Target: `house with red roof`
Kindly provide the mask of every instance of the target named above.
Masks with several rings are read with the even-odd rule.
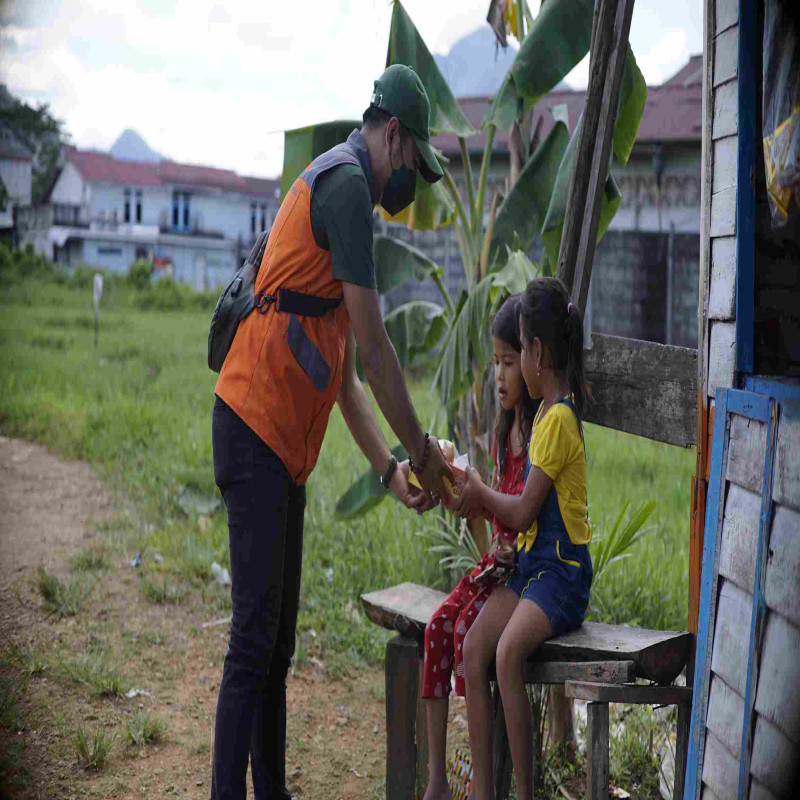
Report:
[[[192,284],[197,289],[214,288],[226,282],[242,261],[259,231],[270,227],[278,208],[278,181],[239,175],[231,170],[180,163],[158,157],[147,161],[123,158],[111,153],[66,146],[62,152],[61,165],[42,208],[32,209],[22,218],[23,240],[33,242],[38,250],[67,266],[84,265],[124,274],[136,259],[153,262],[156,274],[171,274],[176,280]]]

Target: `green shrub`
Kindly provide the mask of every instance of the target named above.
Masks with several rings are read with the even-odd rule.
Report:
[[[58,619],[68,616],[73,616],[81,610],[92,586],[86,582],[72,577],[67,582],[62,582],[55,576],[48,573],[44,567],[40,567],[38,574],[38,587],[47,611]]]
[[[66,274],[60,266],[53,263],[43,255],[37,254],[30,243],[26,245],[24,249],[13,249],[4,243],[0,243],[0,285],[9,285],[18,281],[32,278],[38,281],[54,282],[63,283],[66,279]]]
[[[134,303],[139,308],[166,311],[183,309],[186,305],[186,301],[184,288],[178,284],[170,277],[165,277],[150,285],[136,296]]]
[[[85,769],[100,769],[104,766],[117,735],[107,736],[102,729],[96,730],[92,735],[90,740],[84,729],[80,728],[75,735],[74,748],[79,764]]]
[[[129,284],[134,288],[140,290],[144,290],[150,285],[152,273],[152,266],[148,261],[138,260],[132,263],[129,270],[127,278]]]
[[[134,747],[141,748],[148,744],[158,744],[166,739],[166,726],[162,720],[141,709],[136,709],[133,713],[130,720],[126,723],[126,732],[129,743]]]

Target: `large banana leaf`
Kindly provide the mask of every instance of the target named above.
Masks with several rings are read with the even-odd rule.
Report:
[[[387,221],[404,224],[411,230],[434,230],[444,227],[452,222],[456,212],[454,202],[441,181],[429,185],[419,174],[416,181],[415,200],[405,209],[395,216],[391,216],[379,205],[378,210],[382,218]]]
[[[561,162],[542,231],[542,238],[550,266],[557,263],[561,241],[574,159],[576,154],[582,123],[582,117],[578,123]],[[603,193],[597,235],[597,242],[601,239],[618,209],[621,201],[621,194],[615,180],[609,171]]]
[[[281,179],[281,201],[295,180],[316,157],[338,144],[345,141],[354,128],[361,128],[361,120],[339,120],[286,131],[284,143],[284,161]]]
[[[387,492],[380,483],[380,477],[376,471],[370,467],[349,488],[336,504],[336,514],[343,518],[352,518],[364,514],[379,503],[387,496]],[[399,461],[405,460],[408,456],[404,448],[399,444],[390,451]]]
[[[563,122],[557,122],[526,163],[518,179],[500,207],[495,221],[489,255],[488,264],[500,264],[505,262],[508,246],[527,251],[540,231],[548,210],[561,163],[569,142],[569,134]]]
[[[524,251],[520,250],[510,251],[510,248],[507,253],[507,259],[504,267],[491,275],[492,281],[492,287],[490,291],[490,302],[493,313],[506,294],[516,294],[524,291],[528,282],[541,274],[539,266],[530,260]]]
[[[428,352],[438,344],[444,333],[447,325],[442,307],[434,303],[423,301],[412,301],[395,309],[384,318],[384,324],[396,351],[400,365],[404,368],[410,364],[416,355]]]
[[[634,144],[645,105],[647,96],[647,88],[645,80],[639,68],[632,50],[628,44],[626,55],[626,59],[620,91],[620,97],[615,124],[613,144],[614,153],[622,166],[626,165]]]
[[[374,238],[373,247],[373,258],[376,269],[377,287],[379,294],[386,294],[403,283],[410,278],[420,281],[437,275],[441,278],[444,274],[442,270],[420,250],[406,243],[392,237],[378,235]]]
[[[475,135],[475,131],[463,113],[422,38],[399,0],[395,0],[394,4],[386,63],[386,67],[398,63],[412,67],[420,78],[427,92],[431,107],[430,124],[430,133],[451,133],[458,136],[469,137]]]

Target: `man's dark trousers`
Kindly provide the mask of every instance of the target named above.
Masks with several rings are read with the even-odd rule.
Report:
[[[286,705],[286,677],[294,650],[301,572],[305,487],[294,484],[280,458],[218,397],[214,406],[212,428],[215,479],[225,501],[228,517],[232,586],[232,625],[217,705],[211,793],[212,800],[245,800],[247,762],[250,754],[256,800],[291,797],[285,786]]]

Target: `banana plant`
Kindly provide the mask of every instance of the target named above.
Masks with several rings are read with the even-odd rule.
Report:
[[[545,0],[534,18],[525,0],[492,0],[488,18],[497,35],[515,35],[521,46],[482,124],[486,142],[478,176],[474,176],[466,142],[475,133],[400,0],[394,0],[386,64],[402,63],[414,68],[426,89],[431,104],[430,133],[449,133],[458,137],[465,189],[460,192],[443,156],[444,180],[431,185],[419,180],[414,202],[398,216],[383,218],[417,230],[434,230],[453,224],[465,273],[466,290],[454,303],[444,287],[441,268],[416,249],[387,235],[374,238],[374,257],[379,291],[385,293],[410,277],[435,281],[441,295],[441,304],[410,302],[387,314],[386,324],[402,365],[410,362],[417,355],[439,350],[434,386],[459,449],[470,451],[471,463],[486,461],[488,447],[475,451],[483,426],[479,400],[491,349],[488,327],[490,313],[506,292],[521,290],[529,278],[541,271],[524,255],[539,236],[545,246],[541,269],[546,274],[557,260],[566,209],[570,178],[580,131],[580,120],[572,135],[559,120],[541,141],[529,131],[533,108],[590,50],[594,0]],[[624,166],[632,149],[646,99],[646,86],[632,51],[628,48],[614,131],[613,155]],[[341,142],[357,123],[330,123],[287,133],[282,186],[283,192],[314,156],[331,146],[338,127]],[[508,129],[511,160],[510,188],[505,199],[496,194],[487,205],[486,193],[496,129]],[[609,170],[602,201],[598,239],[603,235],[620,204],[621,194]],[[344,516],[362,512],[371,503],[351,497],[352,503],[339,502],[338,512]],[[386,494],[376,489],[375,498]],[[368,492],[369,480],[361,484]]]

